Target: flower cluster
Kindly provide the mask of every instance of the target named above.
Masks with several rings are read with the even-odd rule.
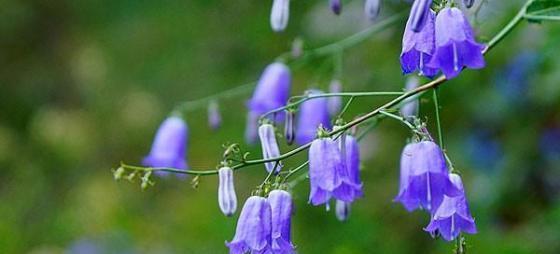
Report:
[[[400,176],[400,189],[395,201],[400,202],[407,210],[412,211],[418,209],[427,210],[431,215],[431,222],[425,230],[431,232],[434,236],[436,232],[442,235],[444,239],[450,241],[456,238],[460,232],[471,233],[476,233],[476,227],[473,219],[469,211],[467,202],[462,182],[459,175],[450,173],[447,166],[444,153],[437,144],[431,141],[422,141],[417,143],[413,143],[406,145],[401,155]]]
[[[273,253],[286,254],[295,253],[295,247],[291,241],[291,218],[293,211],[293,205],[291,196],[287,191],[281,190],[274,190],[269,193],[267,198],[256,196],[252,196],[248,198],[243,207],[237,223],[236,233],[232,241],[225,244],[229,247],[231,254],[256,253]]]
[[[440,71],[449,79],[456,77],[464,68],[479,69],[485,67],[485,61],[483,57],[483,52],[485,46],[476,42],[473,30],[469,22],[460,9],[453,7],[447,7],[439,11],[437,18],[435,13],[431,8],[432,0],[415,0],[404,32],[402,51],[400,58],[402,70],[405,75],[417,71],[421,75],[429,77],[433,77]]]

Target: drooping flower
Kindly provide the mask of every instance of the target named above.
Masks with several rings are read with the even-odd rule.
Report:
[[[273,0],[273,3],[271,11],[270,21],[272,29],[276,32],[280,32],[284,30],[287,26],[289,17],[289,4],[290,0]]]
[[[331,126],[328,109],[328,102],[327,98],[321,97],[317,98],[313,98],[302,103],[299,114],[296,132],[296,143],[302,145],[312,141],[316,136],[317,130],[319,126],[323,126],[322,127],[330,130]],[[311,90],[306,92],[311,95],[316,95],[324,93],[319,90]]]
[[[328,97],[328,107],[329,113],[331,116],[335,116],[340,112],[342,103],[342,98],[339,96],[334,96],[332,97]],[[335,79],[330,82],[329,87],[329,93],[338,93],[342,92],[342,83],[338,80]]]
[[[171,116],[164,121],[160,126],[156,134],[150,153],[143,160],[143,165],[150,167],[168,167],[180,169],[186,169],[187,165],[185,157],[186,148],[188,136],[188,128],[186,122],[178,116]],[[158,172],[158,174],[166,174],[164,173]]]
[[[381,6],[381,0],[366,0],[364,6],[364,12],[366,17],[369,21],[373,21],[376,20],[379,15],[380,10]]]
[[[414,118],[418,116],[419,101],[417,96],[413,96],[403,102],[401,107],[400,110],[401,115],[405,118],[408,119]],[[407,79],[405,86],[405,91],[409,91],[413,90],[417,88],[419,84],[419,81],[417,77],[412,76]]]
[[[259,253],[269,253],[271,246],[271,232],[272,228],[271,219],[271,206],[265,198],[257,196],[253,196],[248,198],[243,207],[237,223],[235,236],[231,242],[226,242],[226,246],[230,248],[230,254]]]
[[[431,10],[432,0],[414,0],[409,17],[407,26],[409,26],[410,30],[417,33],[423,30],[424,26],[429,22]]]
[[[444,196],[443,201],[432,216],[431,221],[425,229],[427,231],[434,235],[438,232],[445,240],[450,241],[454,240],[461,232],[472,234],[477,233],[475,222],[470,212],[467,200],[464,191],[463,185],[460,176],[452,173],[449,177],[454,186],[460,191],[460,195],[453,197]]]
[[[458,190],[449,179],[449,174],[443,152],[438,145],[431,141],[423,141],[421,142],[408,144],[404,149],[401,156],[400,175],[400,185],[399,194],[394,200],[401,203],[407,210],[412,211],[419,208],[434,212],[436,208],[440,205],[445,195],[450,197],[454,197],[460,194]]]
[[[330,7],[334,14],[338,15],[340,14],[342,9],[342,5],[341,0],[330,0]]]
[[[219,169],[219,179],[218,196],[219,206],[224,215],[229,216],[233,215],[235,213],[237,206],[237,199],[235,190],[234,186],[233,171],[230,167],[223,167]]]
[[[282,190],[274,190],[269,193],[268,200],[271,207],[272,215],[272,253],[287,254],[295,253],[295,248],[291,241],[291,218],[293,211],[293,207],[292,198],[289,192]]]
[[[354,197],[363,197],[362,184],[363,186],[360,176],[360,158],[359,145],[357,141],[354,137],[350,135],[346,135],[345,140],[345,154],[342,154],[345,156],[346,166],[347,171],[349,180],[355,188],[353,189],[354,193]]]
[[[251,112],[261,115],[275,109],[285,106],[288,100],[291,86],[291,74],[289,69],[284,63],[275,62],[266,67],[258,82],[252,97],[248,103],[248,107]],[[269,120],[279,120],[284,116],[280,114],[274,119]]]
[[[214,100],[209,103],[208,108],[208,123],[211,129],[213,130],[217,130],[221,125],[222,118],[221,117],[218,104],[217,101],[214,101]]]
[[[276,138],[274,128],[271,124],[264,124],[259,127],[259,131],[258,129],[262,149],[263,159],[268,159],[275,158],[280,156],[280,152]],[[265,163],[265,169],[270,173],[273,169],[277,174],[281,169],[283,165],[279,162],[269,162]]]
[[[435,13],[429,9],[426,19],[425,24],[419,32],[414,32],[411,27],[411,19],[408,20],[403,37],[402,50],[400,57],[401,67],[404,74],[409,74],[419,70],[419,74],[430,78],[436,75],[438,71],[437,68],[428,67],[428,64],[432,58],[435,50],[434,37],[435,39],[434,30]],[[424,0],[418,0],[414,2],[423,1]]]
[[[339,200],[347,202],[352,202],[356,198],[361,191],[361,187],[353,183],[349,178],[345,163],[341,155],[337,142],[329,138],[320,138],[313,141],[309,150],[309,174],[311,189],[309,198],[309,202],[314,205],[319,205],[327,203],[333,197]]]
[[[435,50],[433,56],[428,64],[428,67],[440,69],[445,75],[449,79],[456,77],[461,72],[464,67],[474,69],[479,69],[485,67],[485,61],[482,52],[485,46],[475,41],[473,30],[468,20],[464,15],[460,9],[454,8],[444,8],[438,13],[435,24]]]
[[[348,220],[351,208],[351,203],[338,200],[336,201],[335,210],[335,214],[338,220],[340,221],[344,221]]]

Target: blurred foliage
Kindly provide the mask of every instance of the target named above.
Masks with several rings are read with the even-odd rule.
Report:
[[[341,17],[330,14],[326,1],[292,1],[290,22],[286,33],[274,34],[269,27],[270,1],[137,1],[79,0],[37,1],[3,0],[0,6],[0,154],[0,253],[223,253],[227,251],[223,243],[233,237],[236,219],[223,217],[217,208],[217,177],[202,177],[198,189],[192,189],[189,182],[173,178],[157,179],[154,187],[142,192],[137,184],[113,181],[110,169],[120,161],[137,162],[147,153],[156,128],[176,103],[208,96],[258,78],[263,67],[288,48],[295,37],[303,38],[307,49],[333,42],[369,26],[362,17],[361,1],[346,1]],[[560,71],[560,58],[556,57],[560,35],[558,23],[524,24],[487,56],[488,67],[480,71],[468,71],[441,87],[444,132],[451,158],[463,174],[472,211],[477,221],[479,233],[467,238],[471,253],[557,253],[560,249]],[[422,212],[409,213],[391,200],[397,193],[399,156],[409,133],[397,123],[386,121],[363,141],[365,198],[353,205],[350,221],[343,223],[337,221],[332,211],[306,205],[308,188],[304,182],[294,192],[297,208],[293,223],[293,234],[300,253],[450,253],[454,244],[432,239],[422,230],[430,218]],[[342,80],[346,91],[399,91],[405,83],[398,62],[403,23],[345,52]],[[191,130],[188,159],[193,169],[215,168],[225,142],[242,142],[246,96],[219,101],[224,119],[223,127],[215,133],[208,128],[205,107],[186,116]],[[479,13],[470,13],[481,39],[488,39],[514,14],[522,1],[487,0]],[[310,87],[326,88],[332,76],[331,59],[315,60],[295,73],[293,94],[297,94]],[[262,167],[255,166],[236,173],[238,197],[241,203],[266,174]],[[346,116],[367,112],[388,98],[356,100]],[[433,105],[429,95],[421,99],[421,111],[433,129]],[[382,17],[408,7],[404,1],[384,1]],[[285,162],[289,166],[296,166],[302,155]],[[260,153],[257,147],[248,147],[254,159]]]

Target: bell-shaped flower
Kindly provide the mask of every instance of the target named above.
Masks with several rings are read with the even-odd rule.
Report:
[[[320,138],[313,141],[309,149],[309,174],[311,189],[310,191],[309,202],[314,205],[319,205],[327,203],[333,197],[339,200],[347,202],[352,202],[356,198],[361,191],[361,186],[355,184],[351,181],[346,168],[346,164],[341,155],[337,142],[329,138]]]
[[[295,248],[291,241],[291,219],[293,211],[293,205],[292,198],[289,192],[282,190],[274,190],[269,193],[268,200],[271,207],[272,215],[272,253],[287,254],[295,253]]]
[[[354,197],[363,197],[362,184],[363,186],[360,176],[360,158],[359,145],[357,141],[354,137],[350,135],[346,135],[345,140],[345,151],[343,155],[346,159],[345,158],[346,163],[346,167],[348,174],[348,178],[354,187]]]
[[[263,159],[267,159],[276,158],[280,156],[280,152],[276,138],[275,133],[274,127],[270,124],[264,124],[260,126],[258,131],[261,144]],[[274,170],[276,174],[281,170],[282,166],[281,161],[274,161],[265,163],[265,168],[269,173]]]
[[[423,141],[421,142],[408,144],[404,149],[401,156],[400,175],[400,185],[399,194],[394,200],[401,203],[407,210],[411,211],[419,208],[434,212],[441,203],[445,195],[450,197],[454,197],[460,194],[460,192],[449,179],[449,174],[443,152],[438,145],[431,141]]]
[[[334,14],[335,13],[337,15],[341,14],[342,6],[341,0],[329,0],[330,2],[330,7]]]
[[[434,32],[435,24],[434,26],[435,14],[433,11],[429,10],[426,19],[425,24],[422,29],[418,32],[413,31],[411,27],[411,20],[409,19],[406,25],[402,43],[402,51],[400,57],[401,67],[404,74],[409,74],[418,71],[420,75],[426,76],[431,78],[436,75],[438,71],[437,68],[430,68],[428,65],[433,56],[435,48],[434,39],[435,37]],[[423,1],[424,0],[418,0],[414,2]]]
[[[285,106],[289,98],[291,83],[291,75],[290,70],[284,63],[276,62],[267,66],[260,78],[253,94],[247,105],[250,111],[259,115],[263,114],[278,108]],[[276,118],[270,120],[280,120],[283,116],[282,114],[278,114]],[[280,1],[282,0],[275,0]]]
[[[226,246],[230,248],[230,254],[261,253],[269,253],[271,246],[271,234],[272,230],[271,215],[271,208],[268,202],[265,198],[257,196],[253,196],[248,198],[243,207],[237,223],[235,236],[231,242],[226,242]]]
[[[413,97],[406,99],[402,104],[400,108],[400,112],[402,116],[406,119],[409,119],[414,118],[418,116],[419,103],[418,96],[413,96]],[[413,90],[417,88],[419,84],[419,81],[417,77],[413,76],[412,76],[407,79],[405,86],[405,91],[409,91]]]
[[[409,26],[410,30],[414,32],[420,32],[429,21],[430,17],[431,10],[432,0],[414,0],[409,17],[407,26]]]
[[[351,207],[351,203],[342,201],[341,200],[337,200],[335,206],[335,212],[336,218],[340,221],[347,221],[350,214]]]
[[[370,21],[375,21],[379,15],[381,7],[381,0],[366,0],[364,4],[364,11],[366,18]]]
[[[218,198],[219,206],[224,215],[229,216],[233,215],[235,213],[237,206],[237,199],[235,190],[234,185],[233,170],[229,167],[223,167],[219,169],[219,179],[218,194]]]
[[[444,196],[443,201],[432,216],[430,224],[424,229],[434,235],[438,232],[445,240],[450,241],[454,240],[461,232],[472,234],[477,233],[475,222],[470,212],[467,200],[465,195],[462,181],[459,175],[455,174],[450,174],[450,179],[456,188],[460,190],[460,195],[453,197]]]
[[[331,127],[330,119],[328,109],[328,99],[324,97],[319,97],[310,99],[302,103],[299,112],[296,133],[296,144],[303,145],[312,141],[316,136],[317,131],[320,126],[329,130]],[[324,93],[319,90],[310,90],[306,92],[311,95],[319,95]]]
[[[186,122],[178,116],[171,116],[162,123],[159,128],[154,139],[150,153],[143,160],[143,165],[150,167],[167,167],[181,169],[187,169],[187,164],[185,158],[186,147],[188,136],[188,128]],[[161,172],[157,174],[165,174]]]
[[[435,50],[433,56],[428,64],[428,67],[440,69],[445,75],[447,79],[455,78],[461,72],[464,67],[474,69],[479,69],[485,67],[485,61],[482,52],[485,46],[476,42],[474,36],[473,30],[468,20],[464,15],[462,11],[457,8],[444,8],[438,13],[435,24]]]
[[[280,32],[284,30],[287,26],[289,18],[289,4],[290,0],[273,0],[273,3],[271,11],[270,20],[271,25],[272,29],[276,32]]]

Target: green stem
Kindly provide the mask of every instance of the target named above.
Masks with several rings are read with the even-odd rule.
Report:
[[[436,122],[438,135],[438,139],[440,147],[444,150],[445,150],[444,140],[443,135],[441,122],[440,113],[439,96],[437,87],[436,86],[433,90],[433,99],[435,108]]]
[[[351,96],[347,102],[344,107],[340,112],[341,113],[339,113],[337,118],[339,118],[340,119],[348,109],[354,100],[356,98],[353,96]]]
[[[416,133],[418,133],[418,132],[414,126],[408,121],[402,117],[398,115],[393,114],[386,111],[380,111],[381,114],[398,121],[405,125],[412,131]]]
[[[295,96],[289,99],[290,101],[294,99],[298,99],[297,101],[288,103],[287,105],[270,111],[260,116],[260,119],[263,119],[275,113],[281,112],[287,109],[293,108],[311,99],[317,98],[328,97],[349,97],[353,98],[358,97],[367,97],[384,96],[388,96],[401,95],[405,93],[401,92],[342,92],[340,93],[329,93],[315,94],[311,94],[300,96]]]

